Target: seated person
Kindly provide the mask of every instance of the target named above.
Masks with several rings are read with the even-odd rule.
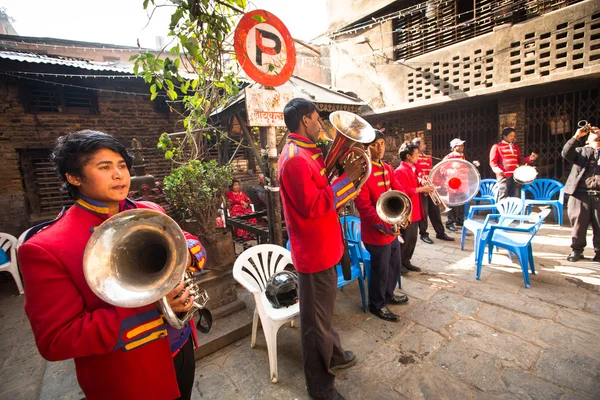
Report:
[[[238,179],[234,179],[229,191],[226,193],[229,212],[231,217],[248,214],[253,212],[251,208],[250,209],[251,202],[247,195],[240,190],[240,184]],[[235,233],[235,237],[246,237],[246,240],[250,240],[248,232],[240,228],[236,228]],[[253,218],[248,220],[250,222],[256,224],[257,220]]]
[[[266,206],[266,191],[264,187],[265,185],[265,178],[264,174],[260,173],[257,175],[258,179],[258,184],[252,186],[252,190],[259,204],[257,204],[263,208]]]

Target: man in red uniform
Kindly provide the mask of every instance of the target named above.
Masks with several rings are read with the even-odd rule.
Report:
[[[406,303],[409,298],[405,295],[395,295],[394,291],[400,275],[401,257],[401,247],[397,237],[401,232],[380,219],[376,210],[376,205],[381,195],[389,190],[402,190],[395,178],[393,168],[382,160],[385,150],[385,140],[382,131],[376,130],[375,140],[370,144],[368,150],[371,156],[372,170],[367,182],[361,187],[359,195],[355,200],[356,207],[360,215],[361,223],[361,238],[371,257],[371,266],[369,280],[369,311],[382,319],[390,321],[399,321],[399,316],[388,309],[387,304],[399,304]]]
[[[404,243],[401,247],[402,261],[402,266],[401,273],[412,271],[421,272],[420,268],[412,264],[411,261],[416,246],[418,231],[418,224],[423,217],[422,207],[420,193],[432,193],[434,189],[432,186],[420,186],[417,177],[418,172],[416,163],[419,156],[419,147],[409,142],[404,142],[399,149],[399,154],[401,161],[400,165],[395,171],[395,176],[403,192],[407,194],[412,202],[411,223],[406,229],[402,229],[401,233]]]
[[[516,133],[514,128],[509,127],[502,130],[502,141],[492,146],[489,157],[490,166],[495,174],[498,182],[498,192],[497,201],[507,197],[518,196],[520,191],[520,187],[516,187],[513,177],[514,170],[520,165],[535,161],[538,157],[537,153],[532,152],[529,157],[521,158],[521,154],[519,146],[515,143]]]
[[[419,223],[419,233],[422,241],[429,244],[434,244],[427,231],[428,227],[427,219],[429,218],[436,233],[436,238],[445,241],[454,241],[455,239],[447,235],[444,228],[441,217],[441,212],[439,207],[433,203],[428,195],[421,193],[420,195],[423,208],[423,218]],[[413,139],[412,143],[419,146],[419,157],[416,164],[418,173],[419,183],[422,187],[421,181],[427,179],[432,169],[432,162],[431,157],[424,154],[426,147],[425,141],[418,137]]]
[[[126,198],[130,185],[131,157],[118,141],[105,133],[93,131],[81,131],[60,137],[52,156],[57,172],[64,183],[64,190],[77,202],[54,221],[32,229],[18,251],[20,269],[24,279],[26,294],[25,310],[30,321],[38,349],[43,357],[50,361],[74,359],[78,381],[87,399],[189,399],[192,392],[195,366],[191,334],[195,334],[192,325],[180,330],[167,327],[155,304],[134,308],[115,307],[104,302],[92,292],[85,279],[82,266],[84,249],[95,228],[111,216],[127,209],[144,208],[164,212],[157,204],[146,202],[134,202]],[[186,311],[193,306],[193,298],[181,283],[167,296],[172,309],[176,312]],[[196,238],[186,233],[191,265],[203,266],[206,253]]]
[[[464,205],[451,207],[451,210],[448,214],[446,225],[447,229],[454,231],[458,231],[455,225],[462,226],[464,221]],[[465,141],[458,138],[454,138],[450,144],[451,152],[445,156],[443,160],[451,160],[453,159],[466,160],[464,153],[464,145]],[[450,191],[449,195],[451,198],[454,194]]]
[[[335,370],[352,366],[356,361],[356,356],[350,351],[343,351],[339,336],[332,325],[332,320],[337,289],[337,272],[335,266],[341,259],[344,250],[341,225],[336,210],[352,199],[357,190],[352,182],[362,174],[362,166],[359,161],[348,163],[345,172],[330,184],[325,171],[325,165],[322,153],[315,143],[322,128],[316,106],[308,100],[297,98],[290,101],[284,108],[284,120],[290,132],[278,163],[280,192],[294,266],[299,276],[299,298],[303,361],[307,390],[312,399],[320,400],[343,399],[334,386]]]

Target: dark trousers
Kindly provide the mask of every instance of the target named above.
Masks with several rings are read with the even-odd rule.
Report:
[[[498,192],[496,201],[499,201],[505,198],[510,197],[520,197],[520,191],[522,185],[517,184],[514,180],[513,176],[508,177],[504,177],[498,180],[497,188]]]
[[[418,235],[418,222],[413,222],[405,229],[401,229],[401,235],[404,241],[401,247],[401,262],[404,267],[411,265],[411,260],[416,246]]]
[[[593,246],[596,253],[600,255],[600,198],[597,196],[591,196],[586,193],[581,193],[577,192],[569,197],[567,209],[572,228],[571,234],[572,238],[572,243],[571,247],[574,251],[583,252],[587,243],[586,239],[588,226],[591,224],[593,230],[592,239]]]
[[[464,221],[464,211],[465,207],[466,206],[462,205],[461,206],[457,206],[451,207],[451,209],[449,213],[448,214],[446,225],[450,225],[455,223],[461,225]]]
[[[428,195],[421,194],[422,206],[423,204],[424,218],[418,222],[419,228],[419,233],[421,236],[428,235],[427,228],[428,230],[428,218],[430,219],[434,230],[436,232],[436,236],[443,236],[445,233],[444,225],[443,225],[441,217],[441,213],[439,207],[433,203]]]
[[[366,249],[369,251],[371,258],[371,265],[369,281],[369,293],[369,308],[381,309],[390,301],[394,295],[394,291],[397,284],[400,272],[401,260],[401,246],[399,241],[395,238],[390,244],[384,245],[377,245],[365,244]]]
[[[193,340],[191,336],[173,359],[180,395],[179,400],[187,400],[191,399],[195,373],[195,362],[193,344]]]
[[[299,289],[300,323],[302,343],[303,365],[308,393],[313,400],[332,400],[337,394],[334,384],[335,376],[329,367],[344,363],[345,356],[338,334],[332,325],[332,320],[337,289],[337,268],[333,267],[320,272],[309,274],[299,273]]]

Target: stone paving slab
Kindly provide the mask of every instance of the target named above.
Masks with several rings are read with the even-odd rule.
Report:
[[[598,315],[600,315],[600,295],[591,294],[587,294],[586,301],[585,310],[591,313]]]
[[[586,356],[558,349],[548,349],[543,351],[536,365],[538,377],[550,382],[583,394],[588,396],[593,399],[600,399],[600,363],[599,361]]]
[[[557,322],[570,328],[583,331],[595,335],[600,335],[600,317],[583,311],[564,309],[558,311],[556,319]]]
[[[409,310],[405,315],[405,317],[413,321],[439,333],[445,336],[448,335],[447,327],[452,323],[458,319],[458,314],[447,309],[430,303],[423,302]]]
[[[598,336],[575,330],[556,324],[547,321],[543,321],[540,326],[537,332],[537,338],[551,346],[582,354],[600,360],[600,341]]]
[[[574,309],[583,309],[585,305],[585,301],[586,293],[578,288],[564,287],[558,287],[555,285],[551,285],[539,282],[534,284],[529,288],[520,288],[519,293],[529,297],[538,299],[550,303]]]
[[[458,320],[451,329],[452,335],[459,341],[510,363],[514,363],[519,367],[526,370],[531,368],[537,360],[540,354],[541,349],[513,335],[499,332],[487,326],[475,321]]]
[[[430,300],[430,304],[436,305],[471,317],[475,315],[481,306],[480,302],[473,300],[451,293],[444,291],[440,291],[433,296]]]
[[[440,369],[463,381],[484,391],[491,390],[496,385],[500,375],[502,367],[502,363],[499,359],[479,350],[474,349],[462,343],[455,341],[451,341],[438,352],[434,359],[434,365]]]
[[[537,319],[528,316],[524,314],[508,310],[487,304],[482,306],[482,307],[476,316],[477,319],[490,325],[518,336],[527,340],[532,340],[535,332],[539,323]]]
[[[552,318],[556,313],[556,307],[547,303],[520,295],[511,294],[497,289],[490,285],[473,286],[468,289],[465,295],[470,298],[517,311],[539,318]]]
[[[437,289],[431,287],[431,285],[423,283],[417,280],[408,279],[404,279],[401,291],[406,294],[412,297],[427,301],[437,292]]]
[[[413,369],[400,381],[398,381],[394,389],[408,399],[433,399],[446,400],[467,399],[472,398],[471,393],[471,387],[460,380],[455,378],[449,374],[443,372],[439,369],[428,363],[421,366],[418,366]]]
[[[493,388],[490,392],[496,398],[502,400],[511,400],[516,399],[523,400],[538,399],[551,400],[578,399],[583,400],[585,398],[535,377],[520,370],[508,369],[503,371],[497,386]]]

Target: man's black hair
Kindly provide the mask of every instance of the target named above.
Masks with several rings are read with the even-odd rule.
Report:
[[[504,138],[513,132],[516,132],[514,128],[510,127],[509,127],[502,129],[502,137]]]
[[[318,110],[315,104],[308,100],[301,98],[294,98],[285,106],[284,111],[284,117],[285,123],[289,131],[293,133],[297,131],[300,125],[303,116],[310,116],[313,112]]]
[[[78,199],[78,187],[68,182],[66,175],[67,173],[76,177],[85,178],[82,173],[84,167],[89,161],[94,153],[105,148],[121,155],[126,163],[128,169],[132,168],[133,160],[132,156],[128,153],[126,148],[122,145],[113,137],[103,132],[90,130],[82,130],[77,132],[73,132],[58,138],[56,146],[51,155],[51,160],[54,164],[55,170],[63,184],[61,190],[67,194],[71,199]]]
[[[415,150],[419,150],[419,146],[410,142],[405,142],[400,146],[399,153],[399,154],[401,161],[405,161],[407,157],[413,154]]]

